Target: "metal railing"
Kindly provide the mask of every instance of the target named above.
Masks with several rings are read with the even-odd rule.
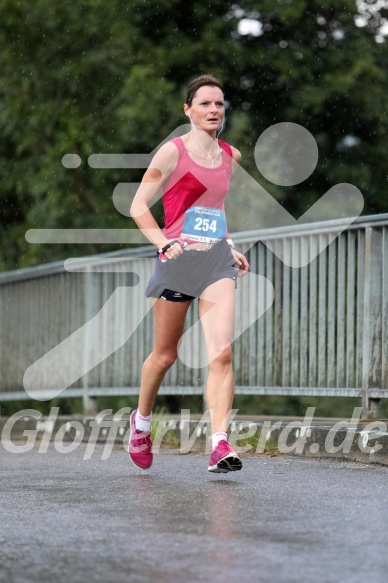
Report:
[[[319,243],[324,246],[342,222],[337,220],[298,226],[236,233],[232,237],[242,252],[248,254],[252,272],[268,279],[274,289],[274,300],[264,314],[256,319],[258,305],[268,291],[257,286],[257,278],[248,276],[238,282],[236,319],[245,331],[234,341],[234,366],[237,394],[361,397],[364,416],[377,416],[379,399],[388,397],[388,214],[359,218],[310,262],[301,268],[289,267],[278,258],[282,252],[295,255],[311,256]],[[86,408],[91,398],[102,395],[128,395],[138,393],[142,363],[152,348],[151,300],[144,299],[144,284],[151,275],[154,261],[154,247],[148,246],[72,261],[62,262],[0,274],[0,400],[26,399],[35,393],[25,390],[27,369],[42,399],[53,394],[52,389],[62,396],[83,396]],[[200,332],[194,325],[198,318],[196,301],[188,313],[186,328],[194,330],[181,358],[169,371],[161,389],[160,394],[203,394],[206,371],[202,366],[204,348]],[[186,365],[185,352],[190,355],[190,366]],[[62,342],[62,350],[54,351]]]

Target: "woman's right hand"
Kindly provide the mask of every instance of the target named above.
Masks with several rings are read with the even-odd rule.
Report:
[[[159,253],[159,258],[163,261],[173,259],[177,259],[183,252],[183,248],[187,244],[181,239],[174,239],[167,242],[166,245],[158,249]]]

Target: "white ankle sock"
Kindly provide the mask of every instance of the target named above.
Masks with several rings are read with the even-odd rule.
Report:
[[[147,433],[151,431],[152,412],[149,416],[144,416],[140,414],[139,410],[137,410],[135,418],[135,424],[136,430]]]
[[[212,449],[214,449],[222,439],[227,441],[227,433],[225,432],[217,432],[212,434]]]

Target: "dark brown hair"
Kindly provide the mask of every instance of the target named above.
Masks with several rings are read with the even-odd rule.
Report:
[[[194,97],[198,89],[203,86],[214,86],[219,88],[223,92],[224,90],[222,82],[217,79],[211,75],[205,74],[206,75],[201,75],[192,80],[189,84],[187,88],[186,105],[191,106]]]

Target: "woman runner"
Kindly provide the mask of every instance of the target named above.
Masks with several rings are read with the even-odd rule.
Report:
[[[152,445],[150,436],[153,405],[164,376],[177,358],[179,341],[183,333],[185,316],[194,298],[199,298],[199,313],[206,344],[209,369],[206,387],[206,399],[212,427],[212,449],[208,470],[212,472],[226,472],[242,469],[241,459],[228,443],[227,434],[234,394],[234,381],[231,346],[235,303],[236,277],[247,274],[249,267],[246,257],[234,249],[233,242],[229,239],[224,211],[224,202],[229,189],[230,177],[241,158],[240,152],[216,137],[222,127],[225,114],[223,84],[211,75],[201,75],[189,83],[184,111],[191,124],[191,131],[181,137],[170,140],[158,150],[144,176],[131,206],[131,215],[140,229],[158,250],[154,273],[147,286],[146,296],[154,298],[154,344],[152,352],[143,364],[138,407],[131,415],[128,452],[135,465],[143,469],[149,468],[153,462]],[[165,224],[161,231],[149,208],[161,187]]]

